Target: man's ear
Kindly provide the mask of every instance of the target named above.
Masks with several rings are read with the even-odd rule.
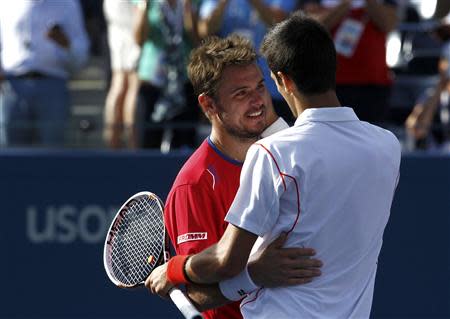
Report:
[[[281,81],[281,85],[287,94],[292,94],[294,91],[295,84],[289,76],[280,71],[278,72],[277,73],[278,77]]]
[[[211,116],[215,114],[216,112],[216,108],[214,100],[211,97],[204,93],[203,93],[198,96],[198,102],[203,112],[207,117],[207,118],[211,119]]]

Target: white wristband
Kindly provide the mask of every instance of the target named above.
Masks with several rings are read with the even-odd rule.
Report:
[[[259,288],[253,281],[250,276],[246,267],[241,273],[234,277],[220,282],[219,287],[222,293],[228,300],[235,301],[241,300],[244,297],[251,292]]]

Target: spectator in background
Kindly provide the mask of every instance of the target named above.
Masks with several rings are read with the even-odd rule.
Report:
[[[385,46],[387,34],[394,29],[398,21],[396,5],[394,0],[324,0],[320,1],[302,1],[301,8],[308,14],[323,24],[326,28],[332,32],[337,52],[338,64],[336,78],[336,89],[338,97],[342,105],[352,106],[359,119],[370,122],[380,124],[388,120],[389,112],[389,99],[392,81],[389,69],[386,63],[386,50]]]
[[[67,81],[70,75],[81,68],[88,59],[89,43],[85,30],[79,3],[75,0],[59,1],[42,0],[38,1],[17,0],[15,1],[0,1],[0,44],[1,56],[0,81],[1,85],[0,100],[0,142],[4,145],[28,145],[32,143],[38,143],[48,146],[62,145],[70,113],[70,105]]]
[[[107,45],[105,37],[106,31],[106,23],[103,11],[103,2],[106,0],[79,0],[81,7],[83,16],[85,21],[85,25],[88,36],[90,43],[90,52],[91,56],[95,56],[102,57],[105,52]],[[121,2],[124,0],[119,0],[115,2]]]
[[[292,10],[294,10],[297,4],[297,0],[205,0],[201,2],[199,22],[199,33],[201,37],[209,35],[216,35],[224,37],[232,33],[236,33],[251,40],[257,51],[269,27],[285,19]],[[264,59],[258,59],[263,72],[267,87],[272,97],[275,110],[279,116],[282,116],[289,124],[293,124],[294,118],[287,104],[277,90],[275,84],[271,78],[269,69]]]
[[[140,83],[138,94],[138,105],[139,111],[143,110],[145,119],[142,146],[152,148],[159,148],[163,151],[167,151],[172,147],[178,147],[184,145],[195,147],[195,128],[187,129],[170,129],[172,123],[193,122],[198,120],[198,107],[192,88],[187,79],[186,70],[186,61],[192,45],[198,42],[196,9],[194,0],[169,0],[155,1],[145,0],[143,1],[136,1],[139,11],[135,35],[135,39],[142,49],[139,63],[138,72]],[[164,124],[167,128],[163,128]]]
[[[130,0],[123,1],[111,0],[104,0],[103,4],[104,14],[106,19],[108,36],[112,74],[111,84],[107,95],[104,114],[104,137],[108,146],[114,148],[120,148],[122,145],[122,133],[125,133],[125,140],[127,145],[132,148],[136,148],[138,144],[135,124],[136,112],[136,99],[139,83],[136,70],[140,52],[140,48],[134,40],[134,29],[136,13],[136,8]]]
[[[438,63],[439,79],[435,86],[425,91],[419,98],[411,113],[406,120],[405,125],[407,132],[412,139],[414,143],[415,148],[422,149],[438,149],[446,151],[450,151],[450,13],[443,21],[443,22],[434,32],[440,40],[444,41],[442,52]]]

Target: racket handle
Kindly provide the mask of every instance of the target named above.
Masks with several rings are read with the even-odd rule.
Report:
[[[184,316],[185,318],[190,319],[202,319],[203,317],[201,314],[194,306],[188,298],[180,289],[176,288],[172,288],[169,292],[170,297],[173,302]]]

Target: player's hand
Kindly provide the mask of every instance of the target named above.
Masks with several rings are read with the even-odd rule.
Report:
[[[70,48],[70,41],[66,34],[63,30],[61,26],[57,24],[55,24],[49,29],[47,33],[47,37],[49,38],[57,44],[62,47],[66,49]]]
[[[287,286],[303,284],[310,282],[316,277],[321,275],[320,267],[323,265],[320,260],[312,258],[315,254],[314,250],[310,248],[283,248],[287,235],[283,233],[269,245],[266,249],[259,253],[252,256],[249,262],[249,273],[252,279],[258,286],[271,287]]]
[[[168,292],[175,286],[167,280],[166,271],[167,273],[167,263],[154,269],[146,280],[145,285],[153,294],[157,294],[164,298],[168,298]]]

